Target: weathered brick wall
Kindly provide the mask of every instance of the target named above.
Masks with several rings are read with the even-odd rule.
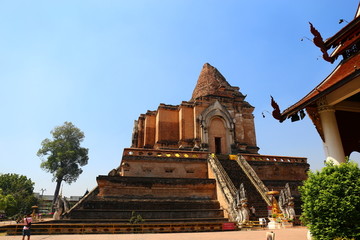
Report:
[[[211,179],[181,179],[134,177],[118,177],[98,176],[97,181],[99,189],[98,197],[109,197],[114,196],[118,198],[122,196],[129,198],[129,197],[136,198],[153,198],[162,199],[160,198],[169,199],[203,199],[205,200],[216,199],[216,187],[215,180]]]
[[[302,181],[307,179],[307,172],[309,169],[309,164],[305,163],[290,163],[280,162],[276,163],[272,162],[267,162],[247,161],[255,171],[261,180],[275,180]]]
[[[156,115],[154,114],[146,114],[146,116],[144,126],[144,146],[148,148],[153,148],[153,147],[155,143],[156,122]]]
[[[177,145],[179,140],[179,112],[177,106],[168,106],[161,104],[158,109],[157,111],[156,120],[156,134],[155,139],[156,145],[157,143],[159,147],[164,147],[168,146],[172,147],[173,145]]]
[[[194,115],[193,106],[188,104],[181,104],[179,108],[179,125],[180,123],[179,130],[179,134],[180,132],[179,139],[183,141],[190,140],[194,139],[194,126],[196,123],[194,120]]]
[[[132,176],[155,177],[180,178],[207,178],[208,174],[207,169],[207,163],[206,159],[202,160],[179,158],[171,158],[163,157],[165,158],[151,157],[141,157],[135,156],[131,157],[127,156],[128,157],[123,157],[123,161],[130,165],[127,170],[128,171],[124,171],[124,176]]]

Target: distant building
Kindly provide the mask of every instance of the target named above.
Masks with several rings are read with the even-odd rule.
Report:
[[[47,214],[51,213],[52,203],[54,196],[52,195],[42,195],[39,193],[34,193],[34,195],[39,201],[38,208],[39,206],[39,213],[42,214]],[[70,196],[70,198],[66,198],[70,205],[70,207],[71,207],[77,203],[82,197],[83,196]]]

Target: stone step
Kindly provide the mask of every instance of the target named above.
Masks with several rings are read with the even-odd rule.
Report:
[[[194,219],[217,218],[223,218],[223,210],[217,209],[190,209],[186,210],[182,209],[162,210],[125,210],[103,209],[80,209],[72,211],[70,218],[75,219],[125,219],[129,220],[132,216],[133,211],[134,212],[142,217],[146,221],[150,221],[153,219]]]
[[[145,219],[145,221],[140,223],[143,224],[148,224],[159,223],[163,224],[168,223],[172,223],[176,224],[181,223],[192,223],[199,222],[203,223],[224,222],[228,222],[228,219],[227,219],[223,217],[216,217],[212,218],[191,218],[163,219],[157,218],[159,219]],[[60,220],[55,220],[47,221],[47,223],[51,224],[55,223],[60,224],[60,223],[65,224],[65,223],[72,224],[80,224],[97,223],[106,224],[104,223],[113,224],[120,224],[118,223],[126,224],[130,224],[129,219],[62,219]]]
[[[224,230],[224,225],[229,223],[225,220],[218,220],[216,221],[206,221],[202,222],[192,221],[180,223],[165,222],[163,223],[143,223],[139,224],[119,223],[50,223],[52,222],[47,223],[33,224],[31,230],[32,235],[68,234],[112,234],[135,233],[143,233],[182,232],[200,232],[219,231]],[[9,235],[21,235],[23,225],[18,224],[0,227],[0,232],[5,232]]]
[[[184,209],[219,209],[221,204],[216,200],[165,200],[155,199],[150,200],[138,199],[125,199],[113,200],[99,199],[97,200],[92,200],[88,201],[83,205],[83,209],[103,209],[122,210],[126,210],[130,209],[135,210],[161,210]]]

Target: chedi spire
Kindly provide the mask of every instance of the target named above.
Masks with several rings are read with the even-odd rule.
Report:
[[[240,89],[237,87],[233,87],[228,83],[223,75],[214,67],[209,64],[210,63],[205,63],[200,74],[195,88],[192,95],[191,102],[201,97],[208,96],[217,96],[230,97],[234,97],[240,94],[238,91]]]

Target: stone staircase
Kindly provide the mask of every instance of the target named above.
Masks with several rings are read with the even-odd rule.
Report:
[[[254,206],[256,210],[256,218],[264,217],[268,217],[267,204],[247,176],[239,165],[235,160],[230,160],[228,155],[223,156],[219,155],[221,156],[217,156],[222,166],[233,183],[236,188],[238,188],[242,182],[246,191],[249,205],[249,207]]]
[[[268,215],[267,207],[269,203],[264,197],[259,194],[259,192],[249,178],[249,172],[246,174],[238,162],[241,159],[234,160],[230,160],[228,155],[219,155],[217,156],[222,166],[231,180],[235,187],[239,187],[241,183],[243,183],[247,194],[249,206],[254,206],[256,210],[256,218],[267,217]],[[264,180],[256,179],[256,181],[260,181],[262,186],[258,186],[258,188],[272,191],[272,190],[280,192],[285,186],[287,182],[290,187],[291,193],[294,198],[295,207],[295,211],[299,216],[301,212],[301,207],[302,203],[300,198],[300,194],[297,188],[302,185],[302,180]],[[253,162],[249,161],[245,167],[252,168],[249,170],[254,171],[251,166]]]

